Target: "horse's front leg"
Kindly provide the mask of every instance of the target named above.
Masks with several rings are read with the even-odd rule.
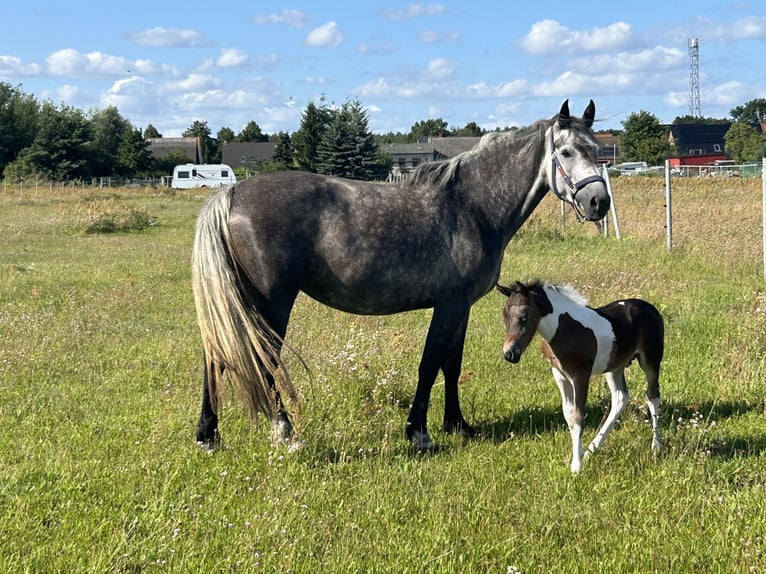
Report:
[[[578,473],[581,469],[584,452],[582,441],[582,428],[583,410],[578,407],[579,390],[575,381],[571,380],[569,376],[555,366],[553,366],[552,371],[561,395],[562,401],[562,411],[569,429],[572,443],[572,455],[570,464],[570,468],[573,473]]]
[[[203,388],[201,414],[196,429],[196,440],[198,445],[204,449],[210,451],[216,450],[221,445],[221,438],[218,429],[218,417],[212,401],[211,387],[216,388],[223,370],[214,365],[209,370],[207,367],[207,358],[203,359]],[[207,372],[211,373],[213,380],[209,380]]]
[[[429,328],[418,372],[418,383],[409,414],[405,432],[408,439],[417,450],[433,450],[435,446],[427,431],[427,415],[431,391],[439,369],[446,365],[453,341],[462,325],[464,330],[469,308],[468,303],[458,304],[452,303],[435,307],[432,319]],[[459,405],[456,410],[454,404],[451,403],[451,414],[459,413]],[[454,391],[454,397],[457,398],[457,387]]]
[[[459,399],[458,384],[461,371],[464,345],[469,315],[468,311],[454,335],[446,360],[442,366],[442,370],[445,381],[445,403],[443,425],[443,430],[448,433],[459,433],[465,437],[473,437],[475,433],[474,429],[466,422],[462,414]]]

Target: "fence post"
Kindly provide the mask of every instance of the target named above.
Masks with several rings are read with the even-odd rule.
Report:
[[[666,209],[666,225],[667,249],[670,253],[672,249],[672,222],[671,183],[670,160],[665,160],[665,181],[666,203],[665,205]]]

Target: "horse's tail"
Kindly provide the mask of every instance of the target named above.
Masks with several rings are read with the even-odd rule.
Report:
[[[244,402],[251,416],[262,413],[273,419],[276,412],[275,388],[270,384],[268,376],[274,381],[279,380],[280,390],[295,401],[297,396],[280,357],[281,339],[267,323],[246,291],[243,283],[250,281],[237,265],[232,251],[229,230],[229,213],[233,187],[212,194],[198,215],[192,255],[192,282],[198,322],[202,338],[210,397],[217,411],[222,390],[217,382],[221,372],[226,371],[235,391]]]

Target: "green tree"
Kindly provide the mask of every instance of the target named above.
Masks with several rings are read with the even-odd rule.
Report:
[[[302,115],[300,127],[291,137],[293,149],[293,159],[298,168],[306,171],[317,172],[318,149],[319,145],[331,119],[331,113],[322,100],[320,107],[310,101]]]
[[[175,166],[177,165],[189,163],[189,160],[186,154],[180,150],[175,150],[170,153],[160,158],[154,158],[154,167],[152,175],[159,176],[167,176],[172,174]]]
[[[286,132],[279,132],[277,142],[274,151],[273,162],[280,165],[282,169],[291,168],[293,164],[292,145],[290,135]]]
[[[451,135],[461,137],[478,137],[482,136],[485,132],[473,121],[466,124],[463,128],[459,128],[452,131]]]
[[[668,139],[667,129],[661,125],[658,119],[651,113],[641,110],[640,112],[630,114],[626,120],[622,122],[623,130],[618,137],[623,159],[627,161],[643,161],[650,165],[660,165],[671,153],[671,146]]]
[[[241,142],[264,142],[268,141],[268,136],[262,133],[260,126],[254,121],[250,121],[236,137],[236,141]]]
[[[729,123],[730,120],[725,119],[707,118],[689,115],[682,116],[678,116],[674,119],[673,123],[674,125],[689,124],[716,124]]]
[[[207,163],[213,154],[215,145],[211,137],[211,131],[206,121],[195,120],[191,126],[181,134],[185,137],[198,137],[200,144],[200,159],[201,163]]]
[[[120,141],[117,152],[115,172],[119,175],[128,177],[147,176],[151,174],[154,166],[154,161],[151,153],[149,149],[149,143],[139,129],[131,127],[126,127],[121,135]]]
[[[340,109],[332,111],[331,120],[318,146],[317,172],[354,179],[371,180],[376,172],[375,165],[377,147],[373,136],[369,130],[369,122],[367,114],[358,100],[354,100],[345,103]]]
[[[210,159],[211,163],[222,163],[223,148],[226,143],[236,141],[236,137],[232,129],[228,127],[221,127],[217,133],[215,138],[212,140],[215,145],[215,149]]]
[[[0,173],[2,173],[6,166],[13,161],[23,149],[31,145],[36,135],[39,105],[33,96],[25,94],[19,86],[15,88],[6,83],[0,83]]]
[[[766,122],[766,98],[757,98],[750,101],[741,106],[738,106],[730,110],[730,114],[735,122],[742,122],[751,124],[756,123]]]
[[[158,132],[158,131],[150,122],[145,129],[143,134],[145,138],[163,138],[162,134]]]
[[[739,163],[758,160],[762,158],[766,149],[766,134],[760,133],[752,126],[748,123],[741,121],[733,123],[724,136],[726,153],[734,160]]]
[[[132,128],[128,120],[124,119],[115,106],[110,106],[105,109],[91,112],[89,118],[91,137],[89,144],[90,166],[91,175],[99,177],[108,176],[116,172],[118,150],[125,131]]]
[[[50,102],[45,102],[40,110],[37,132],[33,143],[19,154],[17,160],[32,168],[35,174],[57,180],[64,180],[89,177],[89,143],[91,139],[90,123],[81,110],[63,105],[59,108]]]
[[[448,135],[448,126],[447,122],[440,118],[417,121],[411,128],[411,136],[415,142],[420,138],[425,137],[443,137]]]

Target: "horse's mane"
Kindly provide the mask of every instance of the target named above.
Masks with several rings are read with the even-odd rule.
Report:
[[[473,148],[448,159],[420,164],[414,171],[408,180],[412,186],[427,185],[448,185],[454,182],[461,164],[474,158],[486,149],[498,144],[502,141],[526,141],[530,135],[537,135],[541,140],[546,129],[551,124],[551,120],[539,120],[529,126],[502,132],[490,132],[481,137],[480,141]]]
[[[561,285],[545,284],[553,289],[566,298],[577,304],[581,306],[585,306],[588,304],[588,300],[580,293],[570,285],[562,284]]]

